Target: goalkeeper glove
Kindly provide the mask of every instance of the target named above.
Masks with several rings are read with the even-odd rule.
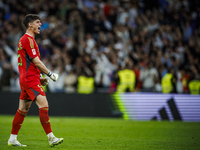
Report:
[[[55,73],[51,73],[51,71],[48,71],[50,72],[46,75],[51,78],[54,82],[57,81],[59,75]]]

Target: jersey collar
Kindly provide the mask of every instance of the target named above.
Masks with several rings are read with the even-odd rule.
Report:
[[[26,34],[32,37],[30,34],[26,33],[24,34]]]

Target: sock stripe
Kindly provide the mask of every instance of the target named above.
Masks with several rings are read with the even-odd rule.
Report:
[[[22,111],[18,109],[17,111],[22,115],[26,116],[27,112],[22,112]]]
[[[50,107],[43,107],[38,110],[47,110],[48,112],[49,108]]]
[[[50,120],[49,120],[45,123],[50,123]]]

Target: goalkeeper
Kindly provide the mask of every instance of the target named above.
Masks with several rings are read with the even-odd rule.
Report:
[[[36,103],[39,109],[39,113],[40,121],[47,136],[49,140],[49,145],[54,146],[59,144],[63,142],[63,138],[56,138],[52,132],[49,118],[48,113],[49,108],[47,99],[43,89],[41,85],[45,85],[48,84],[48,80],[45,78],[40,78],[40,72],[45,74],[54,81],[58,80],[58,75],[49,71],[40,59],[40,55],[38,47],[34,39],[36,35],[40,33],[40,28],[42,24],[40,21],[41,20],[39,16],[34,14],[30,14],[25,16],[23,23],[27,30],[25,34],[21,38],[18,44],[18,66],[20,78],[19,79],[21,90],[22,90],[20,95],[19,102],[19,107],[17,111],[13,120],[12,128],[10,137],[8,141],[8,146],[27,146],[22,144],[17,140],[17,136],[22,124],[25,117],[33,101]]]

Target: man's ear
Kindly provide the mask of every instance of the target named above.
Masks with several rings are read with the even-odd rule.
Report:
[[[32,27],[32,23],[29,23],[29,27]]]

